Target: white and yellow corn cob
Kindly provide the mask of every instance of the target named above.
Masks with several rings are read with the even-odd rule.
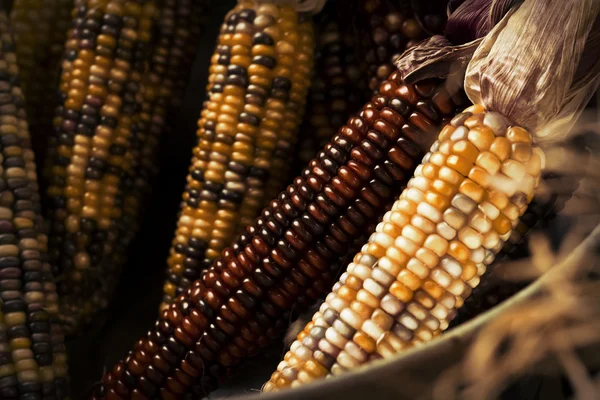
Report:
[[[525,211],[539,182],[544,158],[542,151],[533,144],[531,134],[521,127],[513,126],[500,114],[487,111],[480,104],[468,108],[444,128],[401,195],[349,266],[311,321],[299,335],[263,390],[269,391],[297,386],[331,374],[336,375],[375,359],[388,357],[417,344],[430,340],[444,330],[482,276]]]

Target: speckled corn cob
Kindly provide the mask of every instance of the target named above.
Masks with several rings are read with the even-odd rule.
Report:
[[[342,27],[342,23],[335,7],[330,7],[323,12],[327,13],[317,22],[316,41],[315,75],[310,89],[305,117],[300,129],[298,157],[299,171],[306,166],[322,147],[326,145],[351,114],[358,110],[362,101],[364,91],[360,87],[361,78],[358,60],[356,56],[356,46],[353,35],[345,35]]]
[[[495,263],[517,259],[528,256],[529,252],[528,239],[528,233],[533,230],[542,231],[547,227],[549,222],[554,219],[579,187],[581,176],[564,176],[554,173],[542,173],[542,183],[550,183],[554,180],[560,179],[561,187],[561,194],[556,193],[551,190],[536,194],[525,213],[520,219],[518,224],[496,258]],[[474,289],[471,295],[465,302],[464,306],[459,309],[456,317],[452,321],[449,328],[454,327],[471,319],[501,303],[525,287],[529,282],[513,282],[496,275],[492,264],[488,277],[478,286]],[[590,154],[586,151],[581,152],[570,143],[564,147],[578,152],[579,156],[577,162],[581,164],[587,164]]]
[[[408,3],[396,2],[384,0],[358,0],[360,11],[356,14],[358,34],[363,41],[361,51],[364,62],[365,72],[369,81],[369,89],[375,93],[384,79],[395,69],[393,63],[405,50],[413,46],[426,37],[434,33],[441,33],[445,24],[445,17],[442,13],[427,15],[422,19],[429,34],[423,28],[417,19]],[[445,11],[444,6],[440,10]]]
[[[160,394],[180,398],[186,393],[202,394],[215,388],[217,377],[248,355],[254,354],[283,332],[287,325],[290,310],[299,312],[328,292],[354,239],[383,213],[385,207],[400,191],[425,151],[436,137],[440,124],[448,122],[462,96],[450,96],[441,84],[423,83],[415,87],[401,83],[399,72],[394,72],[381,88],[381,95],[375,96],[356,117],[351,118],[318,156],[293,183],[263,210],[260,217],[214,262],[212,266],[162,313],[154,328],[138,341],[133,351],[105,375],[94,398],[104,398],[114,393],[126,398],[134,393],[152,397]]]
[[[103,245],[117,234],[112,219],[121,216],[121,206],[114,201],[120,178],[127,167],[124,155],[127,150],[132,118],[148,51],[151,31],[157,12],[153,2],[113,0],[107,1],[78,1],[72,28],[66,43],[59,86],[60,101],[54,117],[55,136],[51,138],[46,172],[48,176],[49,219],[51,224],[50,253],[61,297],[61,314],[68,332],[74,331],[84,316],[89,318],[99,305],[104,306],[107,300],[97,295],[106,280],[113,280],[113,276],[102,276],[103,254],[111,254],[112,248]]]
[[[19,72],[14,42],[9,31],[7,15],[1,10],[0,15],[0,245],[0,398],[5,399],[21,398],[62,399],[67,397],[67,370],[65,349],[58,317],[58,302],[51,269],[46,252],[47,242],[41,210],[34,156],[31,145],[25,109],[25,100],[19,82]]]
[[[52,121],[56,98],[56,83],[58,76],[60,63],[68,30],[72,19],[73,0],[15,0],[12,7],[10,16],[14,32],[22,87],[27,100],[26,108],[33,147],[35,151],[38,165],[42,165],[46,151],[47,139],[52,131]]]
[[[281,161],[288,157],[295,140],[307,95],[313,59],[313,38],[311,22],[290,7],[269,4],[257,5],[252,1],[242,1],[228,14],[222,28],[210,70],[207,99],[199,121],[198,144],[194,150],[176,233],[168,262],[169,270],[164,289],[163,309],[190,285],[245,225],[251,223],[266,201],[267,182],[273,182],[269,188],[280,188],[285,185],[285,179],[275,171],[282,168]]]
[[[349,266],[312,320],[300,334],[264,388],[268,391],[297,386],[331,374],[340,374],[375,359],[391,356],[410,347],[429,340],[443,331],[480,279],[525,211],[539,181],[543,160],[543,152],[533,145],[531,135],[520,127],[512,126],[498,113],[486,112],[482,106],[475,104],[456,117],[444,128],[401,195]]]

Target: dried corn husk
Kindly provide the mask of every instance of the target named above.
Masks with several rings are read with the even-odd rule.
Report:
[[[461,76],[465,73],[464,89],[472,102],[485,105],[489,110],[500,112],[513,122],[534,132],[538,141],[554,141],[563,138],[570,129],[600,83],[600,2],[593,0],[468,0],[460,5],[449,19],[449,29],[459,29],[476,36],[491,28],[487,36],[453,47],[445,37],[436,36],[406,52],[396,63],[406,82],[413,83],[434,76]],[[478,12],[477,7],[488,10],[487,14]]]
[[[568,131],[600,83],[600,52],[597,46],[592,47],[588,42],[597,42],[598,34],[596,20],[600,11],[600,3],[596,0],[527,0],[517,9],[512,9],[483,39],[473,56],[467,68],[465,80],[465,90],[470,100],[502,114],[517,124],[533,131],[538,139],[552,140]]]

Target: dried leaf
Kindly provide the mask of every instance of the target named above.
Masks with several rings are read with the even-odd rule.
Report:
[[[517,9],[511,9],[483,40],[470,61],[465,78],[465,91],[472,102],[485,105],[489,109],[499,112],[517,124],[529,129],[539,138],[554,139],[567,133],[600,83],[599,48],[592,48],[590,43],[596,43],[598,24],[595,24],[600,11],[600,2],[593,0],[527,0]]]

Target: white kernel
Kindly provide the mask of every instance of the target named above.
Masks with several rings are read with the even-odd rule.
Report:
[[[412,187],[408,188],[404,191],[406,199],[407,199],[417,204],[423,201],[424,199],[424,193],[420,190],[416,188]]]
[[[418,245],[413,242],[402,236],[401,236],[397,238],[395,242],[395,246],[399,248],[401,251],[410,256],[414,256],[419,247]]]
[[[417,212],[424,217],[435,223],[441,222],[442,218],[441,212],[427,202],[420,202],[417,208]]]
[[[443,218],[444,222],[452,228],[458,230],[462,228],[466,223],[467,218],[466,215],[452,207],[449,207],[444,213]]]
[[[423,322],[426,327],[432,331],[436,331],[438,330],[440,326],[440,322],[437,319],[430,315],[428,315]]]
[[[415,214],[411,220],[411,224],[422,231],[427,234],[433,233],[435,230],[435,224],[428,219],[418,214]]]
[[[312,353],[308,348],[301,344],[300,344],[296,350],[294,352],[298,358],[305,361],[310,359],[312,357]]]
[[[448,316],[448,309],[441,305],[442,304],[438,304],[430,311],[433,316],[439,320],[445,320]]]
[[[409,270],[421,279],[426,279],[430,272],[430,270],[424,263],[419,260],[415,258],[411,258],[408,262],[407,265],[407,269]]]
[[[518,190],[524,193],[528,198],[530,200],[534,194],[536,183],[536,179],[527,173],[521,180],[518,186],[519,188]]]
[[[336,361],[342,366],[349,369],[355,368],[359,366],[360,365],[358,361],[353,357],[349,355],[346,351],[342,351],[336,358]]]
[[[476,203],[471,199],[463,194],[459,193],[452,198],[451,203],[453,207],[467,215],[469,215],[477,207],[477,203]]]
[[[483,212],[486,217],[491,220],[494,220],[499,216],[500,212],[495,206],[490,203],[486,201],[483,202],[483,203],[479,205],[479,209]]]
[[[404,310],[404,306],[397,298],[390,294],[386,294],[381,301],[380,306],[385,312],[394,317]]]
[[[431,273],[431,279],[437,283],[441,286],[445,288],[448,288],[452,283],[452,279],[449,274],[448,274],[444,271],[442,269],[436,268]]]
[[[456,303],[456,299],[451,293],[445,292],[440,299],[438,299],[439,304],[440,304],[447,308],[447,309],[451,309],[455,307]]]
[[[348,340],[338,333],[333,327],[329,327],[325,332],[325,338],[331,343],[336,346],[340,349],[344,348],[345,345]]]
[[[355,329],[359,329],[361,326],[363,321],[362,320],[359,315],[349,308],[346,308],[340,312],[340,319]]]
[[[436,227],[436,232],[442,237],[449,241],[455,238],[457,231],[451,227],[445,222],[440,222]]]
[[[477,264],[478,263],[482,263],[485,257],[485,249],[482,247],[478,247],[480,248],[474,249],[472,250],[470,256],[470,260]]]
[[[348,341],[344,347],[344,351],[348,353],[348,355],[352,357],[358,361],[358,362],[362,363],[366,361],[368,357],[367,353],[355,343],[352,341]]]
[[[454,131],[450,137],[450,140],[454,142],[467,139],[468,134],[469,130],[464,126],[459,126],[458,128],[454,130]]]
[[[416,228],[411,225],[408,225],[403,228],[402,232],[402,236],[417,244],[417,245],[421,245],[427,236],[422,232]]]
[[[365,266],[361,264],[355,264],[355,266],[352,272],[357,277],[362,280],[364,280],[370,277],[371,275],[371,268]]]
[[[429,189],[431,185],[431,181],[428,179],[422,176],[416,176],[411,179],[407,185],[408,188],[414,188],[419,190],[423,192]]]
[[[283,371],[283,370],[288,368],[288,363],[286,361],[282,361],[278,364],[277,369],[277,371]]]
[[[383,297],[387,290],[372,279],[368,278],[370,279],[366,279],[363,283],[363,288],[373,295],[374,296],[379,299]]]
[[[437,265],[437,264],[439,260],[438,255],[437,255],[432,251],[428,249],[424,248],[420,248],[416,253],[416,258],[421,261],[430,268],[432,268]]]
[[[340,352],[339,348],[338,348],[328,340],[324,339],[320,339],[318,343],[318,349],[323,352],[332,356],[332,357],[336,357],[339,353]]]
[[[484,234],[490,230],[492,226],[491,222],[485,215],[482,211],[478,210],[472,214],[469,221],[469,225],[480,233]]]
[[[512,221],[518,221],[520,215],[518,207],[517,207],[513,204],[509,203],[502,211],[503,214]]]
[[[349,303],[341,298],[337,296],[335,296],[329,303],[331,309],[336,310],[334,311],[340,312],[346,308],[349,307]]]
[[[462,273],[463,269],[460,263],[453,258],[449,256],[447,256],[442,258],[440,263],[441,267],[453,277],[456,278],[460,277]]]
[[[444,166],[440,168],[439,175],[440,179],[444,181],[453,185],[458,185],[460,182],[462,178],[460,174],[456,171],[446,166]]]
[[[417,303],[413,302],[410,302],[407,307],[407,311],[409,311],[413,316],[419,320],[422,320],[426,318],[428,314],[427,310],[423,307]]]
[[[526,173],[526,166],[514,160],[509,159],[504,162],[501,169],[502,173],[509,177],[514,181],[518,182],[522,180],[522,179]]]
[[[334,364],[331,368],[331,372],[332,376],[337,376],[342,374],[346,372],[348,370],[339,364]]]
[[[459,230],[458,235],[459,240],[468,248],[473,250],[481,246],[483,239],[482,235],[477,232],[473,229],[467,226],[466,226]]]
[[[478,276],[476,276],[467,282],[468,284],[471,288],[475,288],[479,285],[480,281],[480,277]]]
[[[436,234],[430,234],[426,239],[424,243],[424,247],[432,251],[439,257],[445,254],[448,248],[448,241]]]
[[[450,286],[448,287],[448,291],[456,296],[459,296],[464,298],[465,293],[469,290],[466,285],[462,280],[454,280]],[[455,307],[459,307],[458,305]]]
[[[378,244],[384,248],[387,248],[394,244],[394,238],[393,238],[389,235],[388,234],[379,232],[372,235],[373,240],[371,241]]]
[[[384,270],[384,269],[377,267],[375,267],[372,272],[372,276],[375,281],[384,286],[388,287],[394,282],[395,278]]]
[[[410,330],[415,331],[418,327],[418,322],[412,315],[405,313],[403,313],[399,318],[399,322],[405,327]]]
[[[422,176],[422,172],[423,164],[425,164],[425,162],[423,162],[417,166],[414,171],[413,176]]]
[[[361,329],[362,331],[375,340],[377,340],[383,336],[384,332],[380,327],[371,320],[369,319],[364,322]]]

